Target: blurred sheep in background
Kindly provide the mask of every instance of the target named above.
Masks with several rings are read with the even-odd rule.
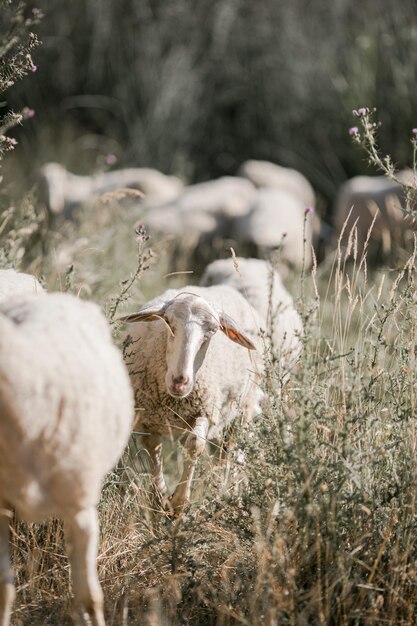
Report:
[[[305,176],[295,169],[284,167],[268,161],[248,160],[243,163],[238,170],[238,174],[245,177],[253,183],[256,187],[261,188],[266,187],[286,191],[298,197],[303,203],[305,207],[315,207],[315,193],[312,186]]]
[[[102,194],[123,188],[130,188],[138,190],[144,194],[143,206],[152,206],[161,204],[172,200],[180,194],[183,184],[180,179],[174,176],[167,176],[155,169],[149,168],[129,168],[82,176],[73,174],[58,163],[51,163],[44,164],[40,172],[40,191],[41,199],[45,204],[51,214],[56,216],[61,215],[68,219],[72,217],[74,210],[80,205],[93,202]]]
[[[171,243],[174,266],[181,266],[181,262],[186,264],[190,263],[194,266],[202,266],[213,258],[213,252],[219,252],[223,245],[224,240],[229,237],[235,219],[249,212],[251,204],[258,192],[250,181],[239,177],[223,177],[218,179],[192,185],[185,187],[181,195],[172,202],[151,209],[143,218],[144,225],[154,239],[162,238],[166,241]]]
[[[228,285],[238,290],[260,314],[266,336],[270,335],[270,341],[273,354],[279,355],[282,366],[288,371],[295,364],[301,352],[302,347],[303,325],[301,318],[296,309],[292,297],[285,287],[279,274],[269,262],[262,259],[235,257],[224,259],[215,260],[207,266],[200,281],[200,285],[207,286],[222,284]]]
[[[350,239],[360,258],[365,249],[365,243],[369,237],[367,245],[368,253],[368,260],[395,260],[400,250],[410,248],[416,227],[414,218],[405,214],[404,210],[406,203],[404,187],[398,183],[384,176],[357,176],[348,180],[340,187],[335,201],[334,214],[334,246],[342,235],[341,245],[347,246]],[[415,179],[411,170],[404,170],[399,173],[399,180],[415,185]]]
[[[295,270],[299,270],[310,267],[312,260],[313,230],[310,208],[306,208],[305,203],[298,197],[289,191],[270,188],[260,188],[257,193],[249,213],[236,219],[232,228],[232,237],[238,249],[242,248],[245,252],[254,257],[267,258],[275,251],[279,250],[278,260],[282,268],[289,267]]]

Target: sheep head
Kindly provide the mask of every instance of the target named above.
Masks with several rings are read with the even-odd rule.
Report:
[[[166,323],[167,335],[166,359],[167,367],[165,381],[168,393],[174,397],[186,398],[191,392],[195,382],[195,377],[202,364],[212,337],[220,330],[232,341],[250,350],[257,349],[250,339],[245,335],[234,320],[222,312],[217,311],[207,300],[195,294],[188,292],[181,292],[176,297],[164,302],[158,301],[149,304],[138,312],[122,317],[121,320],[127,322],[146,322],[158,320],[162,320]]]

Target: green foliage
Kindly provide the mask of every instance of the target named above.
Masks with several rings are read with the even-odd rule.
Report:
[[[33,62],[31,54],[33,50],[39,43],[37,36],[30,29],[39,23],[42,17],[40,9],[32,9],[30,18],[24,16],[28,12],[24,2],[16,2],[12,0],[1,0],[0,32],[0,94],[8,90],[31,71],[35,72],[37,68]],[[25,119],[33,115],[34,111],[25,106],[18,114],[8,110],[0,116],[0,162],[6,152],[13,150],[17,142],[14,138],[7,136],[8,132]],[[1,102],[0,107],[5,107],[7,103]]]
[[[400,11],[395,0],[352,2],[313,3],[302,0],[266,0],[259,4],[251,0],[143,1],[81,0],[73,3],[57,0],[48,5],[47,16],[39,29],[45,44],[39,53],[39,66],[55,70],[39,72],[34,79],[13,93],[17,105],[25,103],[30,89],[32,105],[39,113],[39,123],[32,136],[22,133],[21,142],[25,152],[23,170],[50,159],[63,162],[72,170],[81,173],[103,164],[107,153],[116,154],[120,164],[150,165],[168,173],[176,173],[188,180],[203,180],[226,173],[234,173],[245,158],[268,159],[301,170],[329,203],[340,183],[348,177],[364,171],[364,163],[357,151],[352,150],[346,130],[353,110],[366,102],[383,112],[382,144],[385,151],[388,145],[401,167],[408,161],[407,130],[415,126],[416,92],[415,58],[417,45],[416,13],[414,0],[402,0]]]

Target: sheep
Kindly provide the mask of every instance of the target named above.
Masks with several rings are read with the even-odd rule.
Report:
[[[312,186],[305,176],[296,170],[278,165],[268,161],[248,160],[241,165],[238,171],[239,175],[245,177],[253,183],[257,188],[272,188],[289,192],[298,197],[305,207],[315,207],[315,194]]]
[[[146,218],[140,221],[144,222],[147,231],[151,233],[154,237],[159,237],[166,241],[180,241],[183,248],[193,248],[197,246],[202,236],[213,234],[217,228],[217,221],[214,216],[203,212],[188,212],[178,211],[170,207],[163,206],[156,208],[147,214]]]
[[[191,264],[196,272],[203,263],[206,256],[211,250],[211,244],[216,235],[218,228],[218,221],[215,216],[200,211],[190,212],[178,211],[170,206],[162,206],[154,209],[137,223],[143,223],[152,240],[154,251],[159,255],[167,255],[169,264],[173,271],[188,270]]]
[[[304,203],[295,195],[287,191],[269,188],[260,188],[258,192],[250,212],[246,215],[236,219],[233,226],[231,236],[236,242],[254,256],[268,258],[273,251],[279,248],[279,261],[298,270],[310,267],[312,260],[312,231],[311,214],[307,212]]]
[[[185,187],[182,193],[170,206],[174,205],[176,210],[185,212],[196,211],[226,218],[234,218],[238,216],[246,214],[255,195],[256,191],[253,185],[250,181],[240,177],[225,176],[217,179],[196,184]]]
[[[280,355],[282,364],[288,371],[295,364],[301,352],[302,346],[303,324],[300,316],[294,306],[293,300],[283,283],[280,276],[267,261],[260,259],[235,257],[213,261],[207,266],[200,280],[200,285],[205,286],[220,284],[227,284],[238,290],[260,314],[263,324],[263,328],[267,330],[271,329],[271,342],[273,351]]]
[[[334,229],[334,245],[343,233],[348,239],[353,226],[355,230],[357,252],[361,256],[365,250],[365,243],[368,239],[367,248],[368,258],[374,260],[378,258],[382,260],[386,259],[390,256],[395,256],[399,248],[407,247],[407,243],[413,241],[413,233],[416,229],[414,219],[410,216],[406,216],[403,209],[405,205],[405,193],[402,185],[384,176],[355,176],[342,184],[338,192],[333,213]],[[415,185],[415,180],[411,170],[404,170],[399,173],[399,179]]]
[[[61,215],[68,219],[72,217],[74,209],[79,205],[96,200],[101,195],[107,192],[121,188],[134,188],[144,193],[145,197],[142,205],[147,206],[158,205],[172,200],[179,195],[183,186],[182,181],[174,176],[167,176],[152,168],[130,168],[101,173],[90,176],[83,176],[75,175],[68,171],[60,164],[51,162],[44,165],[40,171],[40,181],[41,195],[50,213],[55,216]]]
[[[40,294],[44,293],[44,289],[37,279],[33,276],[25,273],[19,272],[13,269],[0,269],[0,302],[6,301],[11,298],[25,293],[28,294]]]
[[[90,615],[92,626],[104,626],[102,591],[97,577],[96,558],[99,531],[96,507],[99,498],[102,479],[118,459],[127,441],[133,418],[133,397],[128,375],[119,350],[113,345],[107,322],[97,306],[67,294],[53,293],[40,296],[26,294],[0,303],[0,614],[0,624],[8,626],[14,595],[13,575],[9,563],[8,530],[9,509],[15,509],[18,517],[31,522],[41,521],[52,515],[64,519],[67,549],[71,565],[76,609],[82,623],[86,623],[84,610]]]
[[[250,181],[242,178],[225,176],[218,179],[192,185],[185,187],[182,194],[175,201],[151,209],[141,220],[145,225],[149,233],[157,240],[162,238],[164,243],[169,240],[171,249],[171,261],[176,269],[187,269],[191,263],[199,272],[200,267],[205,265],[207,261],[212,259],[213,251],[219,248],[223,240],[229,236],[232,223],[235,218],[247,213],[256,194],[256,190]]]
[[[193,476],[197,461],[203,452],[207,441],[220,441],[223,430],[242,412],[244,423],[258,413],[263,393],[259,386],[259,376],[262,371],[262,360],[258,352],[248,353],[242,346],[253,352],[256,347],[260,317],[243,296],[230,286],[222,285],[213,287],[187,286],[180,290],[170,289],[146,304],[137,312],[125,316],[121,319],[132,324],[124,343],[124,355],[135,394],[137,411],[137,428],[142,434],[142,442],[150,458],[153,483],[163,504],[173,513],[179,514],[189,501]],[[161,450],[161,437],[167,434],[178,435],[189,432],[185,443],[185,458],[182,476],[170,500],[163,473]]]

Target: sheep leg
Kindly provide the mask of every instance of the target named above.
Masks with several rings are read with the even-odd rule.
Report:
[[[148,453],[150,458],[151,474],[153,484],[157,493],[159,502],[165,505],[168,501],[168,491],[163,472],[162,447],[162,439],[160,435],[156,434],[147,434],[141,437],[142,444]]]
[[[80,623],[84,625],[89,623],[85,618],[84,611],[86,611],[91,621],[92,626],[105,626],[103,611],[103,596],[97,573],[97,567],[96,563],[98,548],[99,527],[96,509],[93,507],[79,512],[70,520],[66,521],[65,531],[67,544],[67,550],[71,566],[75,604]]]
[[[15,595],[15,590],[13,582],[13,574],[10,563],[9,528],[9,519],[5,516],[0,514],[0,626],[9,626],[12,607]]]
[[[175,512],[180,512],[189,501],[191,492],[191,486],[197,462],[204,451],[206,444],[209,425],[208,419],[204,417],[198,417],[194,427],[187,437],[185,444],[185,455],[183,471],[181,478],[171,498],[171,505]]]

